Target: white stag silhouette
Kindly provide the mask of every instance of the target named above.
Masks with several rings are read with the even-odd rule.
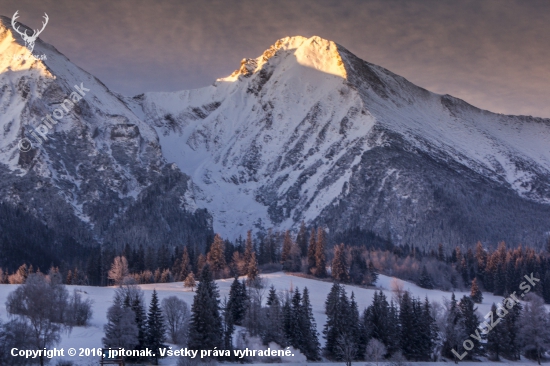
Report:
[[[45,28],[48,22],[49,18],[46,12],[43,17],[45,21],[41,23],[43,24],[42,30],[33,30],[33,33],[30,35],[27,34],[27,29],[23,32],[20,31],[18,26],[16,26],[16,19],[19,18],[17,10],[16,13],[13,15],[11,23],[13,28],[16,32],[20,34],[28,50],[32,53],[35,45],[36,40]]]

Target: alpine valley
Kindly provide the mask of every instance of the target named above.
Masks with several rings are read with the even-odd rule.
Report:
[[[104,84],[69,61],[53,47],[38,40],[33,53],[47,55],[47,60],[34,60],[7,18],[0,18],[0,242],[30,258],[41,254],[45,267],[58,256],[81,255],[100,244],[119,248],[126,244],[150,246],[190,244],[204,247],[215,232],[232,241],[251,229],[256,233],[297,229],[303,220],[307,226],[326,227],[331,242],[390,243],[434,250],[441,242],[446,248],[471,247],[478,241],[493,247],[501,240],[542,249],[550,231],[550,120],[524,116],[508,116],[481,110],[449,95],[434,94],[381,67],[363,61],[338,44],[318,37],[289,37],[279,40],[258,58],[244,60],[234,73],[202,89],[163,93],[145,93],[132,98],[113,93]],[[17,147],[20,140],[54,110],[81,84],[91,90],[49,132],[47,141],[25,153]]]

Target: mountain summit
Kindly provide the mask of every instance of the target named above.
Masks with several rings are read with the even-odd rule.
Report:
[[[318,37],[287,37],[278,41],[258,58],[244,60],[235,72],[208,87],[172,93],[147,93],[135,99],[143,108],[146,120],[157,130],[164,156],[192,178],[198,187],[197,202],[213,214],[215,230],[231,237],[242,235],[252,224],[258,228],[295,229],[300,222],[328,227],[334,239],[377,237],[395,243],[431,248],[441,243],[449,245],[470,245],[479,240],[492,243],[502,240],[542,245],[550,228],[550,151],[547,147],[550,136],[550,119],[501,115],[481,110],[451,96],[434,94],[381,67],[363,61],[341,46]]]

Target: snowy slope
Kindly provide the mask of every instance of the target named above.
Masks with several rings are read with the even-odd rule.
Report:
[[[550,230],[550,222],[545,220],[523,229],[516,227],[498,237],[499,226],[492,228],[493,233],[486,233],[484,228],[494,224],[485,222],[468,237],[463,228],[447,228],[444,232],[433,234],[434,226],[450,225],[451,218],[442,218],[440,212],[449,208],[434,198],[439,187],[432,187],[432,175],[444,189],[455,186],[481,202],[514,202],[503,208],[495,205],[485,208],[460,207],[458,211],[480,211],[478,216],[485,217],[491,212],[507,212],[496,220],[503,223],[516,213],[512,207],[525,206],[521,211],[548,213],[550,198],[550,121],[529,117],[506,116],[480,110],[450,96],[431,93],[384,69],[361,60],[339,45],[320,38],[288,37],[278,41],[257,59],[244,59],[236,72],[206,88],[170,93],[145,93],[133,101],[142,105],[146,120],[158,131],[164,156],[193,178],[200,191],[199,202],[214,215],[214,229],[232,238],[241,235],[254,224],[259,228],[293,229],[302,221],[328,226],[332,232],[342,232],[358,227],[400,244],[419,245],[420,241],[432,247],[443,241],[456,245],[471,244],[477,240],[509,240],[537,245],[543,242],[544,233]],[[457,193],[445,192],[454,202],[450,206],[463,205]],[[530,235],[516,234],[525,229]]]
[[[189,178],[181,173],[177,167],[166,163],[163,157],[155,130],[132,112],[119,95],[114,94],[100,81],[74,64],[51,46],[38,39],[33,54],[47,56],[44,60],[33,58],[18,35],[11,29],[10,18],[0,17],[0,129],[2,136],[0,143],[0,191],[4,202],[22,207],[53,227],[86,245],[106,241],[137,241],[147,245],[166,241],[165,234],[172,230],[173,240],[181,242],[179,235],[188,236],[192,230],[185,230],[185,224],[174,230],[169,226],[183,219],[198,219],[196,228],[209,232],[209,216],[203,212],[197,213]],[[63,101],[76,91],[75,86],[89,89],[84,97],[47,132],[47,141],[40,145],[35,144],[31,151],[20,151],[18,144],[27,131],[38,128],[43,118],[62,106]],[[140,222],[144,218],[130,217],[129,209],[158,194],[164,197],[155,201],[168,200],[172,202],[171,213],[158,212],[156,216],[164,225]],[[141,231],[149,225],[149,232],[139,235],[132,231],[134,226]]]
[[[173,161],[197,183],[204,194],[201,202],[214,215],[215,229],[233,237],[244,232],[253,224],[271,226],[267,196],[259,199],[258,195],[279,195],[294,190],[292,199],[305,208],[300,218],[311,220],[317,216],[319,206],[328,204],[341,190],[346,178],[346,174],[330,187],[318,191],[318,185],[326,176],[335,163],[352,148],[366,148],[364,137],[375,122],[372,116],[361,114],[362,103],[358,95],[345,85],[346,72],[341,63],[335,44],[321,39],[309,40],[302,37],[283,38],[256,60],[244,60],[240,69],[227,78],[217,80],[214,85],[203,89],[173,93],[146,93],[143,99],[145,113],[153,122],[159,134],[164,155],[169,161]],[[303,170],[315,164],[320,164],[318,171],[297,190],[294,183],[304,177]],[[352,117],[355,121],[344,129],[349,138],[342,134],[342,120]],[[319,159],[329,154],[332,161],[323,166]],[[323,200],[312,207],[310,201],[315,194]],[[282,228],[293,226],[293,219],[287,218]],[[283,208],[286,212],[283,216],[290,214],[290,208]],[[321,107],[319,100],[330,102]]]
[[[89,327],[75,327],[71,334],[63,335],[63,339],[59,347],[69,348],[90,347],[102,347],[101,339],[103,335],[103,326],[106,322],[106,315],[107,309],[112,303],[114,288],[89,287],[84,286],[67,286],[70,292],[74,287],[84,292],[82,297],[94,299],[93,312],[93,318]],[[331,283],[279,273],[262,275],[268,280],[268,285],[273,284],[279,292],[289,291],[292,287],[302,290],[306,286],[310,291],[310,296],[320,341],[323,346],[322,330],[326,320],[324,312],[324,303],[332,285]],[[360,312],[371,304],[375,291],[382,289],[389,301],[392,297],[391,283],[394,279],[390,277],[381,275],[377,283],[377,289],[367,289],[354,286],[345,286],[348,296],[354,291]],[[194,293],[183,288],[182,283],[140,285],[141,289],[144,290],[144,298],[147,305],[150,301],[153,289],[158,292],[160,301],[166,297],[175,295],[182,299],[191,306],[193,299]],[[435,290],[426,290],[408,282],[403,282],[404,290],[410,291],[413,296],[423,298],[427,296],[430,301],[442,302],[443,298],[450,299],[451,293]],[[4,321],[8,319],[4,304],[9,293],[15,289],[17,285],[0,285],[0,318]],[[484,294],[483,303],[478,305],[478,315],[483,316],[489,311],[492,303],[498,303],[502,298],[488,294]],[[228,296],[232,279],[217,281],[221,298]],[[69,358],[84,366],[95,358]],[[176,365],[176,359],[164,359],[162,365]],[[465,292],[455,292],[457,299],[470,294]],[[532,363],[512,363],[516,365]]]

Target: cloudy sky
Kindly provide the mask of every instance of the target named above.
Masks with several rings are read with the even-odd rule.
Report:
[[[216,78],[226,76],[238,67],[241,59],[258,56],[279,38],[295,35],[311,36],[316,35],[335,41],[365,60],[382,66],[433,92],[453,95],[479,107],[501,113],[550,117],[550,0],[513,0],[382,0],[378,1],[324,0],[281,0],[265,2],[254,0],[115,0],[80,1],[76,0],[0,0],[0,14],[10,16],[18,9],[21,22],[33,28],[41,26],[41,17],[45,11],[51,19],[41,38],[54,46],[75,63],[99,78],[113,90],[132,96],[145,91],[169,91],[201,87],[211,84]]]

